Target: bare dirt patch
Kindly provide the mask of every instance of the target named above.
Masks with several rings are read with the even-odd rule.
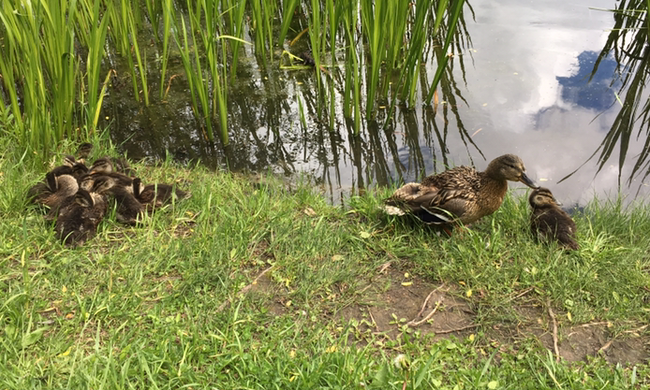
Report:
[[[476,316],[470,304],[456,288],[429,282],[421,278],[411,276],[405,277],[405,272],[390,265],[369,281],[370,287],[366,289],[361,301],[338,311],[337,316],[340,321],[346,323],[351,320],[357,320],[361,332],[370,331],[375,334],[393,338],[401,335],[401,328],[405,326],[416,328],[424,334],[435,334],[434,338],[461,337],[476,332],[480,326],[488,338],[497,344],[512,346],[516,350],[525,341],[536,340],[545,348],[554,352],[556,343],[559,356],[568,361],[577,361],[600,354],[612,363],[636,363],[647,362],[650,357],[650,337],[633,332],[623,335],[615,336],[610,330],[611,324],[600,322],[578,325],[557,327],[557,337],[553,336],[553,319],[544,303],[535,298],[518,295],[512,301],[512,305],[517,314],[518,322],[486,326],[476,322]],[[559,318],[566,313],[555,313],[554,317]]]

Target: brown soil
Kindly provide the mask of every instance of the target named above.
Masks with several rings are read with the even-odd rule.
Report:
[[[506,323],[487,325],[476,322],[476,315],[470,304],[470,300],[480,299],[480,292],[475,292],[472,298],[466,299],[463,291],[455,287],[431,283],[419,277],[407,275],[395,265],[388,263],[379,268],[376,275],[369,280],[366,286],[360,288],[361,294],[354,303],[343,308],[333,315],[343,325],[352,320],[356,321],[360,334],[371,333],[379,337],[395,338],[400,336],[405,326],[416,329],[423,334],[433,334],[434,339],[468,336],[481,330],[492,345],[509,346],[516,351],[525,341],[529,346],[531,341],[540,345],[554,353],[553,322],[545,303],[531,290],[521,292],[511,297],[511,307],[517,320]],[[560,357],[568,361],[578,361],[600,354],[611,363],[646,363],[650,358],[650,338],[644,331],[647,326],[641,326],[638,330],[616,335],[611,332],[612,323],[598,322],[575,325],[565,325],[567,314],[554,311],[554,318],[557,325],[557,345]],[[263,296],[272,303],[268,308],[270,315],[279,316],[290,314],[289,303],[285,289],[275,283],[268,273],[257,278],[256,282],[250,285],[250,292],[254,295]],[[364,343],[363,336],[357,342]]]
[[[433,333],[437,338],[468,335],[475,332],[480,324],[475,322],[476,315],[463,295],[457,288],[431,283],[418,277],[405,277],[405,272],[390,265],[371,281],[373,287],[366,290],[365,302],[347,307],[337,314],[343,323],[353,319],[360,321],[365,319],[366,329],[373,325],[375,334],[384,334],[394,337],[401,333],[400,326],[407,324],[418,329],[424,334]],[[585,360],[587,356],[603,355],[610,363],[636,363],[647,362],[650,357],[650,337],[633,332],[615,337],[610,331],[611,325],[605,322],[595,322],[586,324],[567,326],[558,325],[557,340],[559,355],[567,361]],[[521,295],[512,298],[512,306],[518,316],[516,323],[494,325],[490,327],[482,326],[483,330],[492,343],[511,346],[516,349],[521,342],[532,338],[554,353],[553,320],[543,302],[526,296],[525,290]],[[554,312],[557,325],[559,317],[566,318],[565,313]],[[428,315],[433,312],[428,321],[421,321]]]

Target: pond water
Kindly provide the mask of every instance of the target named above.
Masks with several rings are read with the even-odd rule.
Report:
[[[442,94],[437,104],[424,108],[420,101],[412,111],[398,107],[393,119],[384,127],[381,111],[378,121],[365,121],[359,137],[353,136],[351,127],[337,107],[337,119],[331,128],[317,117],[316,73],[313,69],[285,70],[275,65],[261,72],[250,48],[242,61],[237,81],[231,90],[228,107],[231,144],[228,148],[206,141],[194,118],[187,89],[180,80],[172,80],[166,101],[153,103],[148,107],[134,101],[127,74],[117,58],[112,57],[117,73],[105,105],[104,115],[114,142],[121,145],[131,158],[162,157],[167,153],[179,161],[198,160],[212,168],[227,166],[235,171],[266,172],[271,171],[291,176],[301,172],[311,175],[332,202],[370,187],[420,179],[424,175],[442,171],[448,166],[473,164],[482,170],[492,158],[505,153],[515,153],[524,160],[530,177],[550,189],[565,204],[584,204],[595,196],[603,199],[617,197],[619,170],[617,150],[598,174],[597,155],[588,160],[601,145],[622,106],[617,99],[620,84],[612,85],[616,64],[610,57],[601,63],[597,74],[589,81],[594,62],[601,50],[614,23],[613,13],[593,8],[615,8],[614,0],[593,0],[568,3],[555,0],[477,0],[469,2],[476,18],[465,8],[466,46],[450,58],[451,76],[440,84],[451,93]],[[622,188],[628,199],[649,195],[649,187],[638,179],[627,185],[633,163],[625,163],[621,176]],[[642,150],[645,139],[638,140],[633,136],[630,142],[628,156],[634,157]],[[433,80],[435,63],[423,71],[423,78]],[[182,75],[179,60],[172,58],[170,68]],[[521,184],[510,184],[521,195],[527,190]],[[562,182],[558,181],[577,169],[576,173]],[[159,88],[151,76],[153,92]]]

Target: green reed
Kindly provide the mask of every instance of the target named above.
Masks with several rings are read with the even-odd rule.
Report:
[[[99,1],[95,1],[91,5],[90,0],[86,0],[84,4],[89,27],[88,38],[88,53],[86,61],[87,89],[88,88],[86,107],[87,121],[86,125],[89,126],[88,132],[94,132],[96,129],[102,105],[103,99],[110,76],[109,71],[102,85],[101,80],[101,67],[103,58],[109,18],[107,14],[103,14]]]
[[[454,0],[449,7],[448,0],[441,0],[437,7],[436,16],[433,29],[433,35],[436,37],[441,29],[444,13],[448,12],[448,23],[442,48],[436,50],[438,62],[438,64],[434,78],[430,86],[429,94],[426,99],[426,103],[427,105],[431,104],[436,88],[446,67],[449,57],[447,51],[454,36],[456,31],[456,25],[461,15],[464,4],[464,0]]]
[[[230,36],[238,38],[230,41],[231,45],[230,81],[230,82],[234,82],[237,72],[237,68],[239,60],[239,55],[242,44],[241,40],[244,34],[244,21],[246,17],[245,13],[247,2],[246,0],[222,0],[223,13],[226,20],[225,26]]]
[[[45,152],[60,139],[64,136],[70,136],[75,125],[73,108],[76,96],[75,83],[80,74],[78,62],[74,56],[74,26],[66,20],[76,20],[76,1],[64,1],[51,4],[40,2],[25,3],[17,1],[4,1],[0,10],[0,17],[3,36],[2,55],[0,55],[0,69],[7,99],[15,121],[13,128],[17,140],[26,146]]]
[[[361,126],[361,76],[360,72],[359,59],[356,29],[358,21],[358,1],[348,1],[343,12],[343,17],[345,33],[346,54],[344,91],[343,98],[343,108],[345,117],[349,118],[353,117],[355,135],[359,134]]]
[[[163,6],[162,16],[163,18],[163,37],[162,42],[163,48],[162,52],[161,65],[160,90],[160,99],[164,99],[165,93],[165,79],[169,56],[169,40],[171,33],[171,26],[176,17],[172,0],[163,0]],[[154,32],[159,31],[154,28]]]
[[[370,59],[367,71],[366,100],[367,98],[366,111],[373,118],[375,114],[374,107],[379,81],[380,70],[385,53],[383,44],[386,27],[383,22],[386,18],[386,4],[381,1],[374,2],[373,0],[360,0],[361,10],[361,19],[362,29],[368,44],[368,55]]]
[[[273,32],[273,21],[276,16],[276,2],[272,0],[261,0],[250,2],[255,40],[255,51],[259,59],[261,59],[263,67],[267,67],[267,56],[273,61],[273,43],[274,39]]]
[[[278,40],[278,46],[282,47],[285,38],[289,30],[293,17],[295,11],[300,3],[300,0],[283,0],[282,5],[282,18]]]
[[[176,29],[175,38],[180,51],[180,56],[185,72],[187,83],[190,89],[190,95],[192,102],[192,108],[197,118],[203,118],[202,126],[205,126],[205,132],[208,139],[213,139],[213,135],[208,96],[209,94],[207,83],[203,82],[203,72],[201,62],[201,58],[195,44],[196,40],[194,34],[194,29],[190,26],[191,40],[188,33],[184,18],[180,18],[181,27]],[[188,0],[188,10],[192,7],[190,0]],[[182,35],[176,36],[182,31]]]

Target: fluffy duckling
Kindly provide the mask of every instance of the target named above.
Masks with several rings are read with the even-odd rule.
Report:
[[[55,230],[59,238],[66,245],[72,245],[76,246],[81,245],[96,234],[98,225],[106,214],[107,208],[106,196],[95,193],[91,193],[83,189],[79,189],[75,195],[66,201],[65,205],[59,211],[55,226]]]
[[[80,144],[76,152],[77,157],[78,161],[83,162],[85,165],[85,160],[88,158],[94,147],[95,146],[91,143],[86,142],[81,144]]]
[[[134,194],[139,202],[146,206],[147,210],[153,210],[155,209],[171,203],[176,200],[181,200],[191,197],[190,193],[175,188],[175,186],[167,184],[152,184],[143,186],[140,178],[135,178],[133,181]]]
[[[137,200],[133,193],[121,184],[119,180],[111,176],[105,175],[101,175],[93,182],[93,188],[95,192],[111,196],[115,199],[117,204],[116,213],[116,218],[118,222],[130,225],[135,225],[138,221],[141,215],[145,210],[144,206]]]
[[[426,223],[433,224],[450,225],[454,223],[469,224],[495,212],[501,205],[508,188],[507,181],[521,182],[532,188],[537,188],[533,181],[525,174],[525,167],[523,161],[514,154],[505,154],[491,161],[484,172],[480,172],[471,167],[461,166],[427,177],[420,183],[408,183],[396,190],[394,194],[386,200],[385,210],[388,214],[397,215],[411,214],[416,216]]]
[[[568,249],[577,250],[579,246],[575,239],[576,231],[576,224],[568,214],[560,208],[560,204],[554,197],[550,190],[546,188],[541,187],[531,192],[529,199],[529,203],[532,209],[530,224],[533,235],[545,241],[555,240],[562,246]]]
[[[31,187],[28,191],[28,199],[33,203],[44,205],[50,208],[54,217],[64,200],[75,195],[79,187],[77,181],[72,175],[68,174],[57,175],[52,172],[48,172],[45,179],[45,183],[39,183]]]
[[[114,159],[107,156],[102,158],[95,160],[90,170],[90,174],[97,173],[105,173],[103,174],[117,173],[126,175],[133,178],[135,172],[130,167],[128,163],[125,159],[119,158]]]

